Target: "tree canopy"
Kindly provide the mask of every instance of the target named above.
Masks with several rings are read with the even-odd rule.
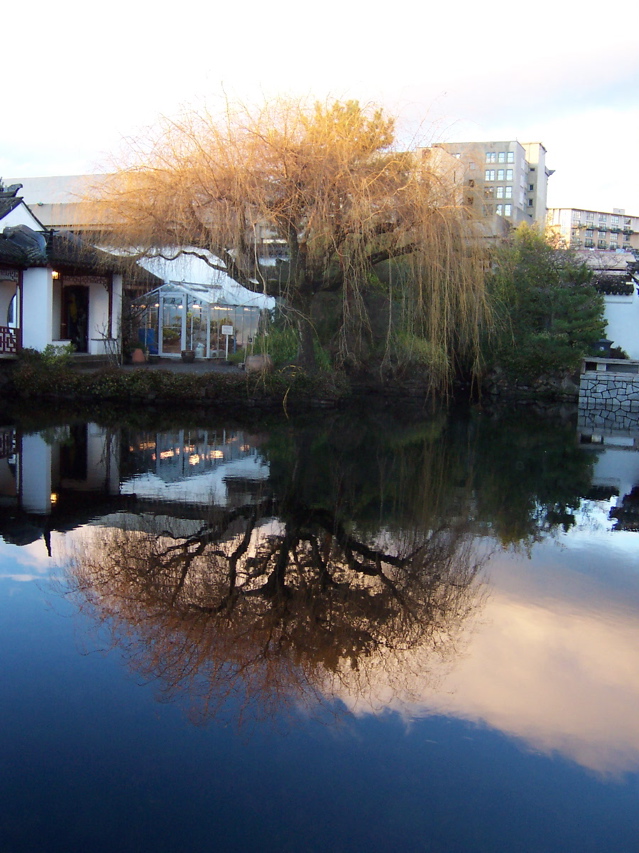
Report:
[[[437,356],[433,384],[447,381],[460,354],[477,354],[480,329],[487,316],[483,270],[477,242],[467,239],[471,222],[457,191],[443,169],[417,152],[397,151],[394,119],[375,107],[363,107],[356,101],[308,104],[280,100],[255,111],[228,106],[222,116],[191,112],[179,120],[163,121],[146,141],[137,140],[99,200],[108,207],[109,243],[134,248],[142,255],[194,252],[248,288],[282,298],[300,331],[302,363],[313,365],[312,302],[321,293],[341,294],[341,320],[333,349],[339,361],[357,355],[357,340],[370,331],[364,297],[378,263],[401,260],[402,275],[391,280],[389,300],[400,308],[389,313],[388,346],[398,331],[427,341]]]
[[[605,328],[603,299],[592,284],[592,273],[571,251],[560,248],[548,237],[533,227],[523,224],[497,252],[493,273],[489,282],[489,289],[498,313],[502,316],[501,333],[493,338],[492,360],[515,376],[532,377],[554,372],[577,369],[583,356],[597,340],[603,337]]]

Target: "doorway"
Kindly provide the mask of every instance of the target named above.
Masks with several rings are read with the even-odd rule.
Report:
[[[88,353],[89,291],[87,287],[79,285],[72,285],[63,287],[62,296],[61,339],[70,340],[74,345],[77,352]]]

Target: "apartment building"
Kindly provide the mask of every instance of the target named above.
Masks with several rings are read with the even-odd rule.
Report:
[[[576,249],[623,250],[628,251],[639,250],[639,216],[631,216],[626,214],[624,209],[613,208],[612,212],[599,211],[571,208],[553,208],[548,210],[547,224],[550,229],[559,235],[567,246]]]
[[[546,217],[548,177],[554,172],[546,167],[546,148],[539,142],[523,143],[512,141],[499,141],[450,143],[439,143],[436,147],[441,148],[459,161],[461,168],[459,177],[463,183],[466,203],[474,207],[479,218],[489,220],[498,217],[515,226],[522,222],[545,223]],[[503,230],[496,226],[495,233]]]

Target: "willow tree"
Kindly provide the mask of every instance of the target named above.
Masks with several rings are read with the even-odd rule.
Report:
[[[161,255],[172,258],[181,253],[194,253],[252,290],[281,298],[300,331],[300,362],[307,367],[314,367],[312,308],[318,294],[330,292],[341,294],[341,326],[335,351],[342,360],[357,350],[357,339],[369,329],[364,296],[377,264],[401,259],[402,280],[401,309],[390,316],[387,338],[390,345],[398,322],[413,340],[425,341],[437,356],[433,384],[448,381],[459,354],[478,353],[478,333],[486,315],[482,262],[478,259],[477,243],[468,239],[469,218],[456,189],[443,170],[416,152],[397,151],[394,120],[378,108],[366,108],[353,101],[310,105],[280,100],[257,111],[227,106],[221,116],[191,112],[179,120],[164,121],[147,140],[136,140],[112,180],[103,189],[100,202],[107,205],[111,244],[136,248],[140,255]]]

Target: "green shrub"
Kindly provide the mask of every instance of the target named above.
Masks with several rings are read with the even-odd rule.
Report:
[[[296,361],[299,345],[299,338],[296,330],[290,325],[280,327],[274,326],[270,328],[267,334],[261,334],[255,338],[253,353],[266,353],[271,356],[276,368]]]

